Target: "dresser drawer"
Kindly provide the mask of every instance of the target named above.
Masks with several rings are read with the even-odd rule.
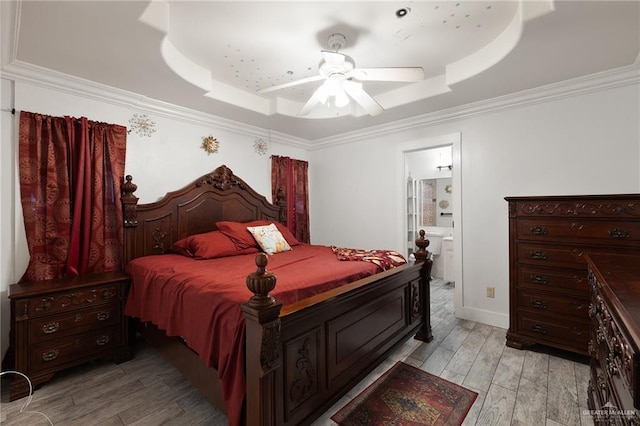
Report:
[[[518,332],[522,334],[543,342],[575,347],[580,349],[580,352],[586,354],[587,352],[589,337],[589,323],[581,321],[564,318],[561,319],[554,317],[537,313],[532,313],[524,310],[520,310],[518,316]]]
[[[583,271],[586,277],[586,266],[584,259],[585,247],[577,245],[569,245],[542,243],[520,243],[517,249],[517,258],[519,263],[547,267],[556,267],[571,268],[576,270]]]
[[[78,289],[72,291],[56,293],[41,297],[36,297],[22,300],[17,303],[17,314],[21,317],[35,317],[73,310],[83,307],[107,301],[118,300],[123,297],[120,284],[111,284],[92,288]]]
[[[637,219],[640,215],[640,199],[637,194],[617,194],[619,195],[571,196],[523,197],[509,197],[505,198],[510,202],[510,215],[521,220],[536,217],[541,218],[555,218],[567,220],[580,219],[584,220],[599,219],[626,221],[630,219]]]
[[[544,291],[537,291],[534,289],[520,289],[517,291],[518,301],[518,306],[523,310],[533,311],[535,315],[539,314],[560,316],[564,318],[568,316],[581,321],[588,321],[588,315],[589,301],[588,297],[573,296],[569,297],[564,294],[556,294]]]
[[[121,347],[123,343],[121,337],[119,327],[109,327],[78,336],[71,336],[67,338],[59,339],[54,342],[47,343],[34,346],[29,348],[29,370],[33,373],[49,369],[53,369],[66,363],[72,363],[83,358],[89,358],[98,353],[104,353],[111,348],[116,348]]]
[[[49,340],[55,339],[86,330],[110,325],[119,324],[122,319],[122,315],[120,311],[120,304],[104,304],[74,311],[65,312],[55,315],[44,317],[29,321],[29,344],[33,344]]]
[[[622,223],[618,221],[595,220],[584,218],[573,218],[557,220],[541,219],[530,219],[529,218],[519,220],[517,226],[517,237],[520,239],[554,241],[567,241],[568,239],[581,240],[604,240],[604,244],[608,244],[607,240],[615,244],[622,244],[629,242],[637,244],[640,240],[640,223],[635,222],[627,223]]]
[[[537,267],[538,268],[523,266],[518,270],[518,287],[530,287],[540,289],[550,289],[554,291],[585,295],[588,294],[589,289],[587,275],[584,270],[568,270]]]

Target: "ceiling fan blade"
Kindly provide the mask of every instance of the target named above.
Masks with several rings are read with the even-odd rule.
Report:
[[[361,84],[348,81],[344,81],[342,86],[347,94],[357,102],[369,115],[374,116],[380,114],[383,110],[382,106],[363,89]]]
[[[318,88],[297,114],[298,116],[302,116],[306,115],[316,106],[321,103],[325,104],[328,98],[328,93],[326,85],[326,82]]]
[[[319,75],[313,76],[282,84],[268,87],[263,89],[258,90],[256,93],[259,94],[263,94],[279,90],[290,87],[320,80],[324,79],[325,77]]]
[[[357,68],[351,72],[351,76],[361,81],[386,81],[409,82],[416,82],[424,79],[424,70],[420,67],[399,67],[397,68]]]
[[[342,67],[346,59],[346,55],[336,52],[332,51],[322,50],[321,52],[323,56],[325,63],[333,67]]]

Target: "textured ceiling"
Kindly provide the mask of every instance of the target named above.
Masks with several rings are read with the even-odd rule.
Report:
[[[4,24],[8,13],[17,20],[9,38],[3,28],[3,69],[14,69],[21,64],[35,65],[159,100],[313,141],[379,124],[450,108],[637,63],[640,43],[640,3],[635,1],[562,1],[558,2],[482,1],[293,2],[203,1],[39,1],[1,2]],[[352,57],[357,67],[423,67],[426,79],[415,83],[364,82],[364,87],[386,110],[372,118],[357,106],[334,112],[321,105],[307,117],[298,117],[296,113],[322,81],[304,84],[264,94],[256,93],[261,89],[316,75],[329,34],[344,33],[347,44],[339,51]]]

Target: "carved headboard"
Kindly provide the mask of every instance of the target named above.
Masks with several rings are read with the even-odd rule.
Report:
[[[122,189],[122,199],[124,215],[124,264],[135,258],[148,255],[166,253],[176,241],[191,235],[216,230],[215,222],[225,220],[243,222],[260,219],[272,220],[286,223],[286,208],[283,196],[279,193],[275,205],[268,202],[266,198],[255,191],[239,178],[225,165],[219,167],[209,174],[203,175],[183,188],[168,193],[157,202],[146,204],[138,204],[138,199],[134,194],[137,188],[130,175],[126,176]]]

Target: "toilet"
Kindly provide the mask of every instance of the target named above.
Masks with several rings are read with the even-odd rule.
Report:
[[[425,231],[425,238],[429,240],[429,244],[426,248],[429,252],[432,257],[433,263],[432,269],[431,273],[432,277],[443,278],[444,274],[444,270],[443,259],[441,255],[442,243],[443,237],[445,237],[444,233],[436,231]]]
[[[437,256],[441,254],[442,239],[445,235],[443,233],[432,231],[425,231],[425,238],[429,240],[429,244],[426,249],[435,256]]]

